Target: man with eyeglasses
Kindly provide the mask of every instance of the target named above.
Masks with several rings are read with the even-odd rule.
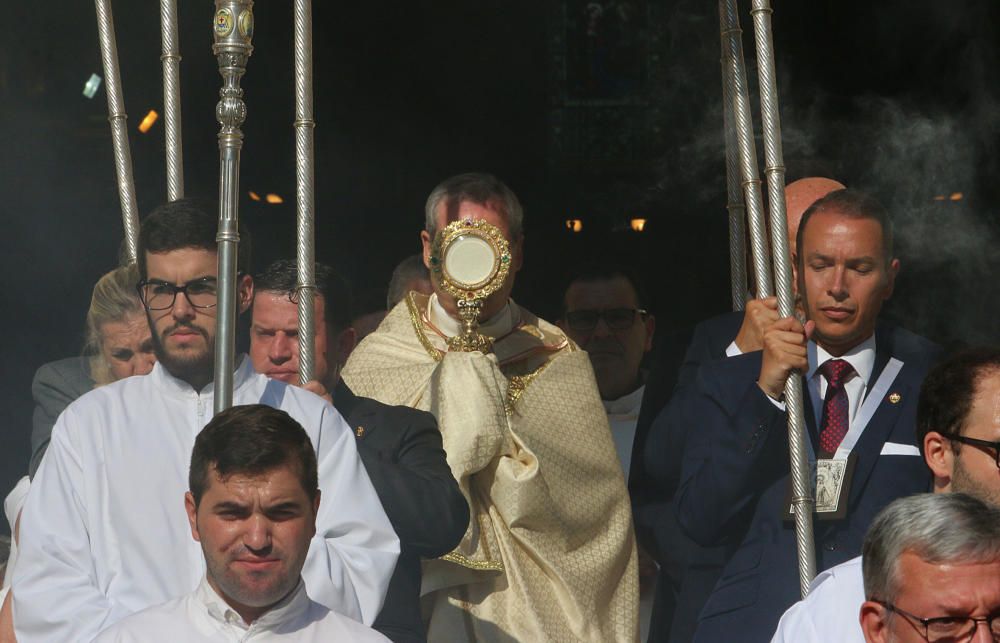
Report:
[[[217,298],[216,219],[188,200],[161,205],[142,222],[139,243],[140,294],[146,307],[158,362],[149,376],[128,378],[85,394],[65,410],[54,427],[51,443],[29,494],[21,528],[22,553],[13,580],[13,616],[18,642],[89,641],[103,629],[127,615],[191,592],[204,573],[204,558],[190,539],[184,513],[173,509],[186,490],[187,467],[195,437],[212,417]],[[351,429],[331,405],[318,396],[255,373],[249,359],[242,358],[234,376],[234,405],[260,403],[284,410],[305,428],[316,448],[323,502],[302,574],[310,597],[332,610],[370,625],[378,612],[399,551],[397,539],[358,456]],[[244,233],[240,248],[237,305],[241,313],[249,306],[254,286],[246,273],[250,247]]]
[[[581,270],[571,280],[564,294],[564,313],[559,325],[588,355],[609,420],[615,444],[626,478],[630,467],[636,423],[644,389],[644,375],[641,370],[643,357],[651,349],[655,330],[655,318],[645,309],[635,280],[625,270],[610,266],[595,265]]]
[[[876,517],[866,537],[863,550],[863,569],[865,601],[860,608],[860,623],[866,643],[991,643],[1000,641],[1000,508],[960,493],[926,494],[899,499],[891,504]]]
[[[941,363],[929,372],[922,385],[917,410],[917,443],[921,448],[924,461],[933,476],[934,493],[962,493],[977,499],[996,509],[1000,509],[1000,348],[976,348],[961,353]],[[818,643],[831,640],[847,643],[859,643],[865,640],[857,619],[847,618],[855,613],[867,596],[862,580],[862,556],[822,572],[813,582],[809,596],[791,607],[782,617],[772,643]],[[915,530],[924,528],[916,523],[911,525]]]

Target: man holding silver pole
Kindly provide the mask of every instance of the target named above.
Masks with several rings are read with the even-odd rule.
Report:
[[[805,325],[792,316],[777,320],[763,333],[763,350],[701,366],[694,384],[696,390],[687,410],[700,428],[687,437],[675,506],[681,529],[699,545],[716,546],[744,533],[700,614],[694,641],[724,641],[737,632],[743,641],[765,641],[770,637],[782,612],[798,598],[795,534],[791,512],[786,423],[782,393],[786,379],[796,373],[806,374],[806,408],[812,476],[829,484],[818,495],[830,501],[817,506],[815,537],[819,569],[826,569],[858,554],[867,524],[882,507],[899,495],[926,490],[929,481],[914,440],[914,418],[918,385],[939,351],[933,344],[902,329],[877,322],[882,303],[891,296],[900,261],[893,256],[892,230],[887,211],[871,197],[853,190],[837,190],[816,202],[803,215],[793,259]]]
[[[685,642],[693,636],[698,613],[710,594],[732,549],[732,545],[709,548],[697,547],[679,528],[672,501],[680,479],[683,449],[687,436],[698,428],[698,423],[683,420],[679,413],[692,393],[692,383],[701,364],[761,350],[764,330],[778,318],[776,296],[763,299],[749,298],[744,310],[722,314],[699,323],[694,330],[682,360],[679,353],[661,354],[650,375],[643,399],[636,436],[630,485],[639,541],[651,552],[655,552],[661,565],[651,627],[651,640]],[[807,177],[792,182],[785,187],[787,228],[791,252],[795,252],[795,236],[803,213],[815,201],[843,185],[831,178]],[[666,345],[671,352],[678,347]]]

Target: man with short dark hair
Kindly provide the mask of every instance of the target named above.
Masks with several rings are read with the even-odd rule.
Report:
[[[217,257],[214,218],[185,200],[160,206],[143,221],[140,233],[140,293],[149,317],[158,363],[149,376],[122,380],[87,393],[69,406],[56,423],[49,448],[31,488],[20,528],[24,546],[13,579],[15,629],[19,642],[87,640],[126,615],[190,592],[202,575],[204,560],[191,544],[184,515],[164,509],[184,494],[187,463],[197,434],[212,417],[217,298]],[[318,397],[254,373],[250,360],[243,358],[234,375],[234,404],[263,403],[286,411],[305,428],[317,449],[319,484],[326,498],[317,515],[317,527],[302,574],[311,598],[333,610],[370,624],[379,610],[398,552],[398,542],[357,454],[350,428],[330,405]],[[241,312],[250,305],[253,283],[242,263],[236,301]]]
[[[741,535],[733,532],[725,545],[702,548],[685,535],[676,516],[676,492],[680,482],[684,446],[688,437],[701,429],[698,418],[685,416],[686,406],[695,393],[694,384],[699,367],[704,363],[732,358],[762,349],[762,336],[766,327],[778,319],[776,296],[763,299],[748,298],[744,311],[730,312],[702,321],[693,329],[660,334],[659,348],[653,357],[637,425],[633,461],[629,482],[639,542],[656,556],[660,566],[651,630],[651,640],[687,643],[693,638],[698,614],[712,590]],[[805,210],[816,200],[845,185],[831,179],[822,177],[807,177],[790,182],[784,189],[790,249],[794,254],[797,228]]]
[[[425,614],[429,616],[428,639],[458,643],[464,641],[624,641],[636,638],[636,556],[627,493],[589,361],[561,331],[515,303],[510,296],[524,255],[523,211],[515,193],[495,176],[471,172],[446,179],[432,191],[425,204],[425,230],[421,232],[425,265],[431,266],[436,235],[455,221],[483,222],[494,227],[508,242],[507,278],[483,303],[478,332],[493,339],[492,350],[453,351],[448,340],[463,333],[456,298],[445,289],[433,268],[434,294],[426,296],[411,292],[352,354],[342,375],[353,391],[389,404],[403,404],[432,412],[438,420],[452,472],[470,504],[472,519],[462,542],[444,557],[425,563],[423,585]]]
[[[353,347],[349,287],[330,267],[317,263],[314,270],[316,287],[314,381],[304,383],[305,388],[330,399],[356,433],[358,451],[392,525],[400,538],[401,552],[383,606],[372,627],[398,643],[426,641],[419,605],[422,558],[432,559],[448,553],[459,543],[469,523],[469,507],[450,471],[436,420],[430,413],[403,406],[391,406],[355,395],[340,377],[340,363]],[[292,302],[297,280],[296,262],[283,260],[273,263],[255,278],[256,289],[252,312],[250,357],[258,371],[298,386],[297,304]]]
[[[933,475],[933,488],[936,493],[954,492],[967,494],[995,508],[1000,508],[1000,478],[997,461],[1000,450],[1000,416],[997,412],[997,402],[1000,398],[1000,348],[976,348],[959,354],[933,368],[924,379],[917,406],[916,437],[926,465]],[[859,557],[820,573],[812,583],[808,597],[793,606],[783,615],[772,643],[805,643],[835,640],[842,643],[861,642],[865,637],[856,619],[844,619],[847,613],[853,614],[865,599],[861,558]]]
[[[892,231],[887,212],[872,197],[853,190],[839,190],[819,199],[803,215],[793,264],[806,324],[793,317],[777,320],[763,333],[764,350],[702,365],[695,384],[697,391],[687,412],[699,428],[687,437],[675,511],[684,532],[702,546],[722,545],[736,533],[741,538],[699,616],[695,641],[723,641],[737,631],[748,641],[766,640],[773,632],[783,611],[797,599],[799,586],[795,536],[788,500],[789,476],[786,414],[782,397],[786,378],[805,374],[805,414],[811,457],[832,486],[820,495],[831,503],[816,506],[815,543],[818,570],[824,570],[858,555],[865,527],[879,510],[898,496],[926,490],[929,480],[914,439],[917,387],[939,351],[932,343],[902,329],[877,323],[882,303],[891,296],[900,261],[892,255]]]
[[[206,565],[205,577],[192,593],[127,617],[104,631],[97,639],[97,643],[237,641],[385,641],[378,633],[309,599],[301,573],[315,528],[320,498],[316,457],[308,434],[287,413],[264,405],[234,406],[214,417],[195,439],[184,503],[194,540],[200,543]]]
[[[951,642],[985,643],[1000,640],[1000,508],[961,493],[925,494],[899,499],[888,506],[875,518],[865,539],[863,550],[863,570],[866,601],[860,606],[860,621],[866,643]]]
[[[301,386],[298,371],[298,316],[296,290],[298,280],[296,263],[292,260],[276,260],[254,276],[255,291],[251,312],[251,333],[250,356],[258,372],[296,386]],[[356,344],[356,335],[351,325],[352,305],[352,293],[346,282],[328,266],[317,262],[314,267],[314,279],[316,286],[314,301],[314,378],[320,386],[312,391],[328,398],[340,382],[340,371]]]

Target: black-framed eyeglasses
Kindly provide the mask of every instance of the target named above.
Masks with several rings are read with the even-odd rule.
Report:
[[[946,616],[930,618],[922,618],[899,608],[891,603],[876,599],[872,599],[888,610],[902,616],[930,643],[963,643],[971,640],[980,622],[987,624],[994,642],[1000,642],[1000,612],[984,617],[960,616]]]
[[[946,438],[960,443],[983,448],[992,449],[997,468],[1000,469],[1000,441],[990,441],[967,437],[959,434],[948,432],[939,432]]]
[[[218,298],[218,292],[217,277],[204,277],[186,283],[180,286],[159,280],[143,280],[136,286],[141,300],[148,310],[166,310],[173,307],[178,293],[183,293],[192,307],[202,309],[216,307]]]
[[[591,331],[596,328],[600,320],[604,320],[609,329],[620,331],[630,329],[635,322],[636,315],[644,317],[648,314],[646,310],[635,308],[613,308],[600,310],[579,310],[566,312],[565,316],[567,324],[570,329],[578,331]]]

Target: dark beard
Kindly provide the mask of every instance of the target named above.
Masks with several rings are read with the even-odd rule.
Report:
[[[991,506],[1000,507],[1000,490],[977,479],[969,474],[959,453],[954,453],[954,466],[952,475],[951,490],[969,495],[978,499]],[[962,451],[973,448],[963,444]]]
[[[203,355],[193,356],[179,356],[169,353],[166,349],[161,335],[155,332],[151,334],[151,338],[155,354],[158,360],[171,375],[190,384],[198,390],[214,379],[214,364],[215,342],[202,327],[191,324],[176,324],[163,331],[163,337],[182,327],[192,329],[206,338],[207,349]],[[150,318],[149,323],[153,328],[153,322]]]

